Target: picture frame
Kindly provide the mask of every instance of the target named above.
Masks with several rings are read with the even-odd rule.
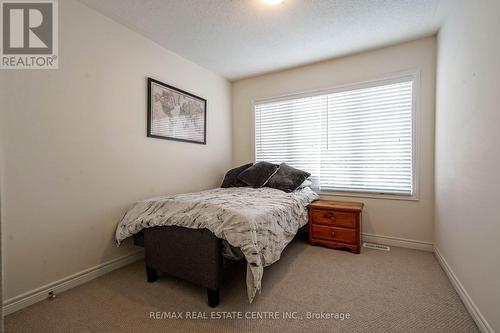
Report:
[[[147,137],[185,142],[201,144],[206,144],[206,130],[207,100],[203,98],[172,86],[152,78],[148,77],[147,80]]]

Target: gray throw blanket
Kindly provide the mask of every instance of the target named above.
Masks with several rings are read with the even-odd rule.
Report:
[[[148,227],[173,225],[198,229],[207,228],[219,238],[225,240],[231,245],[240,249],[248,262],[247,271],[247,290],[250,304],[253,300],[257,291],[261,291],[261,283],[264,267],[270,265],[280,259],[281,254],[284,249],[297,233],[298,229],[306,224],[308,220],[307,205],[319,197],[308,187],[289,193],[267,187],[255,189],[247,187],[237,188],[219,188],[198,192],[153,198],[135,203],[126,213],[116,230],[116,240],[118,245],[126,238],[131,236]]]

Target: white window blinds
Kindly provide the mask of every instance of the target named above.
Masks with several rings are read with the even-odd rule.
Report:
[[[255,103],[255,134],[256,160],[278,163],[285,162],[297,168],[311,172],[314,186],[322,190],[412,195],[414,190],[413,157],[413,76],[376,83],[369,86],[352,87],[346,90],[306,97],[298,97]]]

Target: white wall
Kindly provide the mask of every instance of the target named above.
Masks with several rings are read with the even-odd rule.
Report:
[[[4,300],[112,259],[138,250],[129,243],[117,249],[113,240],[115,227],[128,205],[139,199],[165,194],[194,191],[216,186],[231,163],[230,85],[228,81],[184,59],[73,0],[59,1],[60,33],[60,70],[1,71],[1,143],[5,158],[2,168],[2,191],[4,278]],[[208,99],[207,145],[194,144],[146,138],[146,76],[150,76]]]
[[[500,156],[499,152],[500,134],[500,46],[498,34],[500,30],[500,2],[492,0],[475,1],[454,1],[448,8],[448,16],[439,34],[438,43],[436,129],[435,192],[436,196],[435,217],[435,245],[477,307],[495,331],[500,331],[500,249],[498,245],[500,234],[500,214],[498,209],[500,196]]]
[[[433,36],[424,39],[346,57],[234,82],[232,86],[233,98],[233,165],[238,165],[254,159],[254,115],[252,107],[253,100],[278,96],[293,93],[383,78],[388,75],[407,70],[420,70],[421,80],[420,93],[417,99],[420,136],[418,147],[420,154],[420,201],[410,201],[364,198],[348,198],[336,197],[340,199],[362,201],[366,204],[363,219],[363,233],[406,239],[416,242],[404,244],[419,247],[423,244],[425,248],[430,248],[433,240],[433,227],[434,175],[433,171],[434,157],[434,125],[436,40]],[[380,242],[388,242],[388,239],[375,239]]]

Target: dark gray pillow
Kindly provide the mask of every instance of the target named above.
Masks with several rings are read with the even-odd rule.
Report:
[[[268,162],[259,162],[250,167],[243,171],[238,175],[238,179],[251,186],[254,188],[259,188],[264,186],[272,175],[275,173],[278,167],[277,165]]]
[[[310,175],[310,173],[294,168],[284,163],[282,163],[279,167],[278,171],[270,178],[266,185],[268,187],[269,187],[281,190],[285,192],[291,192],[296,190]]]
[[[248,186],[247,184],[238,179],[238,175],[243,171],[253,165],[253,163],[248,163],[246,164],[232,169],[228,171],[227,172],[221,185],[221,188],[238,187],[243,187]]]

